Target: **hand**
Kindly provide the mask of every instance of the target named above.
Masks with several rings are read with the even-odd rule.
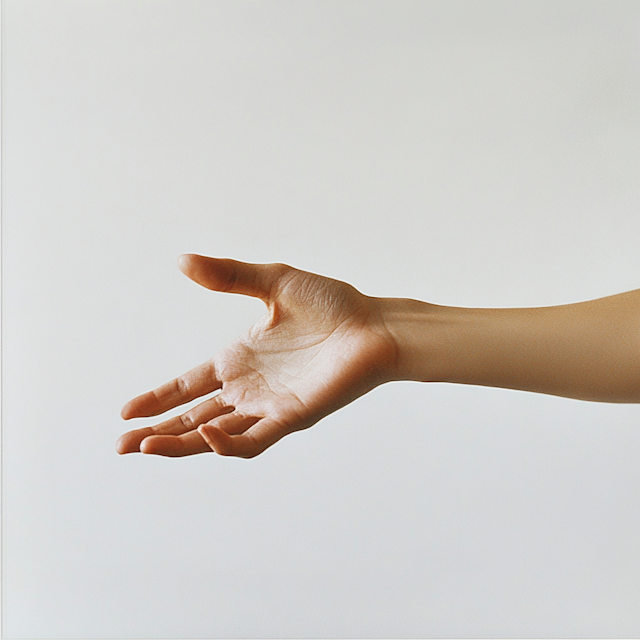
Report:
[[[118,453],[140,452],[169,456],[181,456],[214,451],[220,454],[250,458],[259,454],[287,434],[310,427],[322,418],[390,379],[397,354],[396,345],[383,320],[378,299],[365,296],[348,284],[278,264],[252,264],[188,254],[180,257],[178,266],[190,279],[211,290],[249,295],[262,299],[269,312],[248,331],[211,359],[181,376],[128,402],[121,411],[124,419],[154,416],[217,390],[218,394],[183,414],[154,426],[127,432],[117,442]]]

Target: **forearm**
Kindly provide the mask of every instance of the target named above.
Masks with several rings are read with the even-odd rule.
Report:
[[[588,400],[611,402],[640,402],[640,289],[626,293],[581,303],[551,307],[504,309],[470,309],[440,306],[411,300],[385,299],[382,303],[384,322],[395,339],[397,347],[395,379],[448,382],[518,389]]]

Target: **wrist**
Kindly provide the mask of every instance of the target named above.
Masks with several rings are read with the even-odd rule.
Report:
[[[464,316],[464,309],[436,305],[412,299],[392,298],[380,298],[379,303],[381,314],[385,327],[395,346],[396,358],[389,378],[393,380],[408,380],[424,382],[438,382],[447,381],[450,377],[451,358],[452,348]]]

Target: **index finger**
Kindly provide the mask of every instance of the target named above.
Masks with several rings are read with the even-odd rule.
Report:
[[[221,388],[223,383],[218,379],[213,361],[209,361],[197,367],[161,386],[156,389],[136,397],[125,404],[121,412],[121,417],[126,420],[137,417],[146,417],[158,415],[166,411]]]

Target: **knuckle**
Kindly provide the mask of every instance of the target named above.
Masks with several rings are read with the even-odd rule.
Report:
[[[189,412],[184,414],[183,414],[179,417],[182,423],[187,429],[191,430],[195,429],[195,424],[192,416],[191,416]]]
[[[190,388],[183,376],[176,378],[176,385],[178,389],[180,395],[185,398],[190,398]]]
[[[289,266],[283,263],[270,263],[268,266],[271,271],[272,271],[274,275],[281,276],[287,273],[293,269]]]
[[[225,280],[225,284],[221,287],[222,292],[230,292],[234,289],[236,282],[238,278],[238,272],[236,267],[230,260],[228,267],[228,271]]]

